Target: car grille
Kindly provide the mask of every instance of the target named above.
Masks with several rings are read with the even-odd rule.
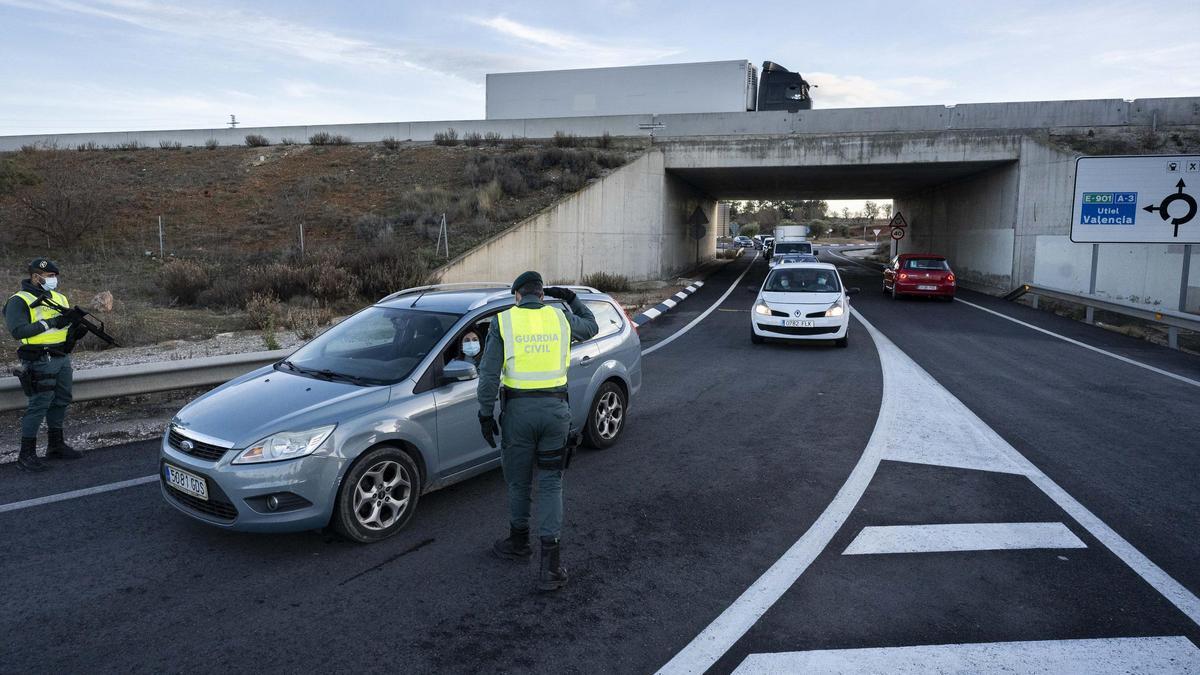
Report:
[[[790,316],[788,313],[773,309],[771,309],[771,315],[774,317],[781,317],[786,318]]]
[[[206,443],[190,438],[185,437],[173,428],[169,431],[168,438],[168,444],[174,449],[188,455],[202,459],[213,461],[219,460],[229,449]],[[185,440],[190,441],[193,447],[189,450],[182,447]]]
[[[840,330],[840,326],[824,327],[790,327],[762,324],[757,324],[759,330],[780,334],[801,336],[802,335],[815,335],[835,333]]]
[[[182,491],[166,482],[160,467],[160,481],[166,489],[166,493],[179,504],[221,521],[231,522],[237,518],[238,513],[237,509],[215,483],[210,479],[205,477],[208,489],[209,499],[206,501]]]
[[[822,311],[812,312],[806,314],[806,318],[820,318],[825,317],[825,315],[828,310],[820,310]]]

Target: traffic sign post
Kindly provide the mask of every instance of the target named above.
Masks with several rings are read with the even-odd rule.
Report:
[[[1077,159],[1070,238],[1075,243],[1159,243],[1177,244],[1200,243],[1200,205],[1197,200],[1200,190],[1200,156],[1129,156],[1081,157]]]
[[[878,236],[881,231],[881,228],[872,228],[876,243],[878,240]]]
[[[898,227],[894,227],[891,231],[890,235],[892,239],[898,241],[904,238],[905,234],[905,229]]]

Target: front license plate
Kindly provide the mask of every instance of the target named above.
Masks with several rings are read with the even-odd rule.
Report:
[[[933,291],[937,290],[937,285],[919,285],[917,290],[928,291]]]
[[[784,327],[815,327],[815,322],[810,320],[785,320],[782,322]]]
[[[208,493],[205,479],[170,465],[164,465],[165,478],[168,484],[184,492],[203,500],[208,500]]]

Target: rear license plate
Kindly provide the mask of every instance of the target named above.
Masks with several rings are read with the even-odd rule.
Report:
[[[933,291],[937,290],[937,285],[919,285],[917,290],[928,291]]]
[[[208,493],[205,479],[170,465],[164,465],[165,478],[168,484],[184,492],[206,501],[208,500]]]
[[[781,324],[785,327],[815,327],[815,322],[810,320],[784,320]]]

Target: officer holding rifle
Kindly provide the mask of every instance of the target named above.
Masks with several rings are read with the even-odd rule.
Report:
[[[44,418],[48,427],[47,458],[78,459],[83,455],[64,441],[64,424],[68,407],[72,400],[73,379],[70,353],[77,341],[90,331],[112,345],[116,342],[104,332],[103,324],[93,322],[85,310],[71,307],[67,297],[57,291],[59,270],[55,262],[40,257],[29,264],[30,279],[22,280],[20,291],[9,298],[3,307],[7,329],[20,344],[17,353],[20,365],[13,373],[20,381],[29,402],[21,423],[22,434],[18,465],[23,470],[34,472],[44,471],[50,467],[36,454],[37,434]]]

